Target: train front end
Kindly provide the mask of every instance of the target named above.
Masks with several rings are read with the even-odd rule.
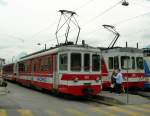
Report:
[[[102,89],[101,84],[101,66],[100,61],[101,57],[101,53],[99,49],[86,46],[86,47],[84,46],[74,45],[72,46],[65,46],[61,48],[59,53],[58,54],[58,75],[59,81],[57,81],[58,85],[59,92],[76,96],[82,96],[93,95],[97,95],[101,90]]]
[[[108,49],[103,51],[103,56],[105,60],[107,67],[108,71],[108,75],[106,79],[111,83],[111,75],[113,70],[116,69],[121,69],[121,71],[123,75],[124,78],[123,85],[124,88],[139,88],[143,89],[144,87],[144,85],[145,79],[144,79],[143,56],[142,50],[137,48],[132,48],[126,47],[128,48],[118,48]]]

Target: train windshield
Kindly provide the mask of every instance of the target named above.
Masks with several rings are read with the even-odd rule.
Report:
[[[118,56],[114,56],[116,57],[109,57],[108,61],[109,63],[109,69],[118,69],[119,67],[119,60]]]
[[[132,62],[132,69],[135,69],[135,57],[133,57],[131,58]]]
[[[96,54],[93,54],[92,57],[92,71],[99,71],[100,69],[100,56]]]
[[[141,57],[137,57],[136,59],[137,69],[143,69],[144,67],[143,62],[143,58]]]
[[[89,71],[90,69],[90,54],[84,54],[84,71]]]
[[[71,53],[71,71],[81,71],[81,54],[79,53]]]
[[[130,63],[131,65],[130,61],[130,57],[128,56],[121,56],[121,68],[124,69],[130,69],[131,68],[130,65],[131,67]]]

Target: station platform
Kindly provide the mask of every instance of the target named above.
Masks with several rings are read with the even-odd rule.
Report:
[[[147,98],[143,97],[139,95],[127,94],[128,93],[118,94],[113,92],[111,93],[108,91],[102,91],[99,95],[104,101],[108,102],[108,104],[112,105],[116,105],[131,104],[150,104],[150,100]]]

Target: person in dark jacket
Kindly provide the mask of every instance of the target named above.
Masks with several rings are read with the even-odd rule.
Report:
[[[114,92],[116,80],[115,78],[116,74],[115,70],[112,71],[111,79],[111,83],[110,92]]]

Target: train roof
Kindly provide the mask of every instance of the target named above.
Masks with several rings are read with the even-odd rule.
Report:
[[[150,56],[150,48],[143,48],[143,52],[144,56]]]
[[[86,45],[78,45],[72,44],[74,45],[62,45],[53,47],[45,50],[41,50],[27,55],[23,57],[21,57],[19,61],[27,60],[30,59],[38,57],[43,56],[50,54],[56,53],[57,52],[68,51],[72,50],[75,51],[79,51],[94,52],[100,52],[101,50],[95,47],[89,46],[85,44]]]
[[[111,48],[99,48],[103,51],[102,52],[106,53],[109,52],[124,52],[137,53],[141,53],[144,51],[142,49],[130,47],[115,47]]]
[[[11,63],[7,64],[2,65],[4,66],[10,66],[16,64],[14,63]]]

